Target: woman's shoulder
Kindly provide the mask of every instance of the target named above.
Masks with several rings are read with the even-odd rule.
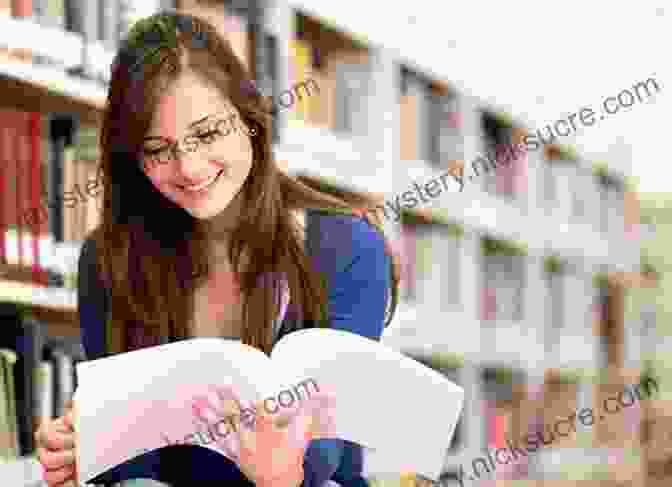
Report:
[[[86,276],[90,278],[99,278],[98,274],[97,263],[96,234],[92,232],[86,236],[82,244],[80,251],[78,263],[78,274]]]
[[[309,247],[312,253],[327,256],[339,257],[338,261],[351,262],[356,258],[377,253],[384,254],[386,249],[385,239],[382,230],[367,219],[359,215],[335,210],[309,209],[307,213],[307,239]]]
[[[97,242],[99,242],[101,237],[101,227],[99,226],[85,236],[83,240],[80,252],[80,263],[91,264],[96,262],[97,250]]]

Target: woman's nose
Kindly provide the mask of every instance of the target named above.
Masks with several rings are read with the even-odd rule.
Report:
[[[207,178],[208,168],[209,164],[205,157],[203,159],[201,151],[188,146],[186,148],[178,146],[175,151],[176,170],[179,175],[185,179],[195,181]]]

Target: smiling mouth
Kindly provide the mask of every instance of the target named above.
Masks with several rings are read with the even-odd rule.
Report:
[[[216,183],[224,172],[224,169],[220,169],[217,174],[208,180],[198,185],[194,186],[188,186],[176,185],[179,189],[186,193],[191,194],[202,194],[206,192]]]

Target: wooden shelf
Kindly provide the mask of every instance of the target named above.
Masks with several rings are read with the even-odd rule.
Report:
[[[14,303],[28,307],[32,316],[46,325],[50,336],[74,337],[81,337],[76,300],[76,291],[69,289],[38,286],[27,283],[4,280],[0,280],[0,302]]]
[[[0,302],[12,302],[25,305],[32,307],[40,307],[60,311],[64,313],[76,313],[77,309],[77,300],[76,291],[69,289],[51,287],[39,286],[17,281],[5,280],[0,280]]]

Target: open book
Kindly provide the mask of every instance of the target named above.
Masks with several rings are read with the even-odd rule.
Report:
[[[289,403],[288,391],[295,397],[324,385],[335,393],[335,437],[362,445],[376,458],[378,474],[412,470],[430,478],[438,479],[463,403],[464,391],[439,373],[378,342],[349,332],[325,328],[297,330],[285,336],[274,347],[270,359],[262,352],[237,341],[217,338],[195,338],[79,363],[77,367],[78,385],[74,397],[77,458],[80,482],[87,482],[115,466],[153,450],[175,443],[198,443],[190,401],[194,396],[204,393],[209,386],[220,385],[226,376],[236,386],[242,399],[257,401],[273,398]],[[205,447],[225,455],[214,441]]]

